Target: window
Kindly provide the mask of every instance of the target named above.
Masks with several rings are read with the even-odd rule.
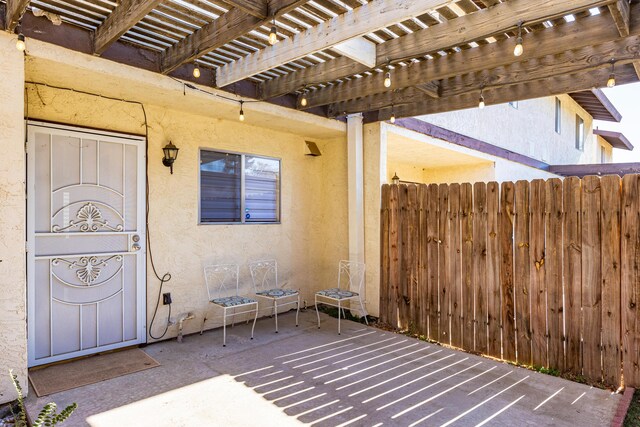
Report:
[[[584,125],[584,120],[578,115],[576,115],[576,140],[575,138],[576,149],[583,151],[584,149],[585,134]]]
[[[275,223],[280,221],[280,160],[273,158],[208,150],[200,150],[200,223]]]
[[[555,132],[559,134],[561,133],[561,102],[559,98],[555,98]]]

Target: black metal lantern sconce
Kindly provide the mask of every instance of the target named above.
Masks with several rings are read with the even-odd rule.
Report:
[[[171,174],[173,174],[173,164],[177,157],[179,149],[170,141],[163,149],[164,156],[162,160],[163,165],[170,168]]]

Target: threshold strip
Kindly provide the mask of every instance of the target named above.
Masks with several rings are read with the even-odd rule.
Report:
[[[363,403],[367,403],[378,398],[403,388],[411,384],[421,380],[458,364],[468,360],[468,357],[436,370],[422,376],[414,379],[408,382],[394,388],[386,391],[376,396],[370,398],[363,401]],[[386,380],[382,382],[366,388],[358,392],[352,393],[349,397],[357,395],[366,390],[369,390],[385,383],[399,378],[405,374],[402,374],[392,379]],[[452,375],[453,377],[459,373],[456,373]],[[426,365],[420,368],[428,366]]]
[[[467,415],[481,406],[510,389],[529,378],[529,376],[526,376],[515,383],[493,395],[481,402],[459,415],[439,427],[445,427],[450,425]]]
[[[533,409],[535,410],[534,411],[538,409],[558,394],[565,388],[563,387],[550,396]]]
[[[289,357],[297,354],[301,354],[321,348],[340,343],[360,338],[371,334],[375,334],[377,331],[371,331],[366,333],[340,340],[325,344],[314,347],[307,349],[275,357],[274,359],[279,359]]]
[[[409,425],[408,427],[414,427],[424,421],[428,419],[442,411],[445,408],[441,408],[428,415]]]
[[[476,427],[480,427],[484,425],[488,422],[490,421],[515,404],[520,400],[526,396],[522,395],[514,401],[510,403],[488,418],[475,426]]]
[[[435,395],[404,410],[392,416],[392,420],[393,419],[397,418],[441,396],[471,381],[495,369],[495,366],[475,376],[461,382]]]

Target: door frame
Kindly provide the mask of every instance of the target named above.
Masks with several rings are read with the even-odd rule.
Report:
[[[27,120],[26,125],[27,142],[26,147],[27,164],[26,177],[27,219],[26,235],[27,265],[26,277],[27,281],[27,351],[28,367],[32,367],[129,346],[147,343],[147,297],[146,292],[147,284],[146,269],[147,265],[146,228],[146,138],[142,136],[53,123],[43,121]],[[137,339],[108,345],[74,352],[71,357],[66,353],[44,359],[35,360],[35,323],[28,320],[35,314],[35,300],[33,296],[35,291],[35,214],[35,181],[34,177],[35,169],[34,143],[33,133],[36,128],[45,128],[52,132],[63,135],[86,136],[99,136],[103,141],[136,145],[139,150],[137,165],[137,220],[142,247],[138,254],[136,286],[137,334]]]

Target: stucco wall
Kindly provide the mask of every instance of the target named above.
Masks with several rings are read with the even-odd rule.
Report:
[[[544,161],[551,164],[599,163],[599,146],[594,139],[592,117],[568,95],[560,95],[562,110],[561,134],[555,132],[555,97],[549,97],[520,101],[517,109],[507,104],[489,105],[482,110],[475,108],[453,112],[421,116],[420,119],[438,126]],[[575,148],[576,113],[584,119],[586,136],[584,152]]]
[[[15,49],[15,38],[4,32],[0,32],[0,90],[2,94],[0,105],[0,149],[3,157],[0,163],[0,403],[12,400],[16,397],[7,372],[11,369],[17,374],[22,385],[27,386],[26,298],[25,249],[25,229],[26,225],[25,204],[25,164],[23,111],[24,101],[24,63],[22,53]]]
[[[304,156],[304,138],[238,122],[191,114],[147,104],[149,135],[150,234],[155,263],[159,273],[170,272],[173,279],[165,285],[163,292],[172,292],[174,318],[185,312],[195,312],[196,318],[185,323],[185,334],[198,331],[208,304],[202,269],[209,263],[234,262],[241,264],[241,279],[245,292],[250,292],[250,278],[246,262],[259,259],[276,258],[279,264],[279,279],[290,287],[301,289],[303,298],[312,304],[314,291],[334,284],[339,259],[347,256],[346,185],[346,142],[342,139],[316,142],[323,154],[320,158]],[[281,224],[213,225],[198,225],[198,184],[199,148],[210,148],[281,158]],[[50,88],[29,86],[29,118],[115,131],[140,134],[144,132],[141,107]],[[162,147],[170,140],[181,149],[172,176],[162,164]],[[148,322],[155,305],[159,284],[148,266],[147,285]],[[161,305],[153,331],[156,336],[163,330],[167,309]],[[206,328],[220,326],[220,321],[208,320]],[[176,336],[177,330],[173,325],[166,337]]]

